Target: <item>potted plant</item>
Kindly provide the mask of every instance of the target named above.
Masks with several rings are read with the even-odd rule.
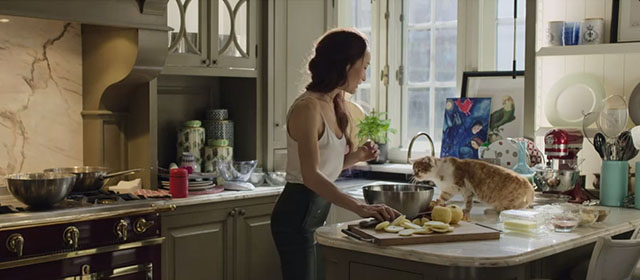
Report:
[[[387,159],[387,152],[388,132],[396,134],[396,130],[390,127],[391,120],[383,118],[388,114],[385,112],[377,112],[373,111],[357,124],[358,130],[357,136],[360,142],[360,145],[364,144],[367,140],[371,140],[377,144],[380,152],[379,158],[368,162],[375,164],[385,163]]]

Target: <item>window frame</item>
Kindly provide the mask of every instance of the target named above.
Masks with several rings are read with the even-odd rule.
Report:
[[[408,134],[404,140],[403,137],[408,130],[406,116],[402,113],[406,100],[406,93],[411,87],[406,85],[401,87],[398,82],[398,78],[400,64],[391,62],[402,61],[402,65],[407,65],[406,57],[401,57],[401,60],[390,60],[390,69],[397,69],[389,72],[394,72],[394,83],[390,82],[389,91],[396,94],[392,96],[390,105],[387,108],[392,121],[391,127],[399,127],[399,132],[391,136],[388,148],[388,159],[392,162],[399,162],[403,163],[408,161],[408,148],[409,142],[413,136]],[[435,75],[434,71],[430,71],[430,91],[437,88],[450,87],[453,85],[458,96],[461,82],[462,73],[466,67],[466,53],[477,48],[475,44],[466,45],[466,41],[467,30],[466,26],[476,18],[471,15],[469,17],[465,16],[469,3],[473,1],[458,0],[457,6],[458,14],[456,23],[457,29],[456,56],[456,78],[455,82],[439,82],[435,81]],[[425,141],[418,141],[426,139],[420,138],[414,144],[412,151],[412,158],[416,158],[424,156],[431,155],[429,144]],[[404,37],[403,27],[408,23],[399,19],[398,21],[390,20],[391,29],[395,31],[394,34],[401,34],[395,42],[403,42]],[[389,46],[389,53],[402,53],[402,44],[397,44],[401,46]],[[395,11],[403,11],[404,0],[401,1],[394,1],[394,5]],[[434,142],[435,150],[432,152],[439,157],[440,147],[439,143]],[[432,70],[435,63],[434,51],[431,51],[430,66]],[[431,127],[435,127],[435,118],[431,118],[430,122]],[[430,94],[432,108],[434,103],[435,95]],[[431,39],[431,49],[435,49],[435,41]],[[406,69],[404,69],[403,78],[407,76]],[[434,135],[430,134],[431,138],[435,139]],[[440,26],[437,24],[432,27],[436,27]],[[432,15],[436,12],[432,10]]]

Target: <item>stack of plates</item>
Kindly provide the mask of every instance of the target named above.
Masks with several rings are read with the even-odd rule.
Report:
[[[188,187],[189,191],[202,191],[207,190],[216,186],[215,181],[210,181],[206,180],[208,181],[189,181],[188,183]],[[161,181],[162,188],[167,189],[169,189],[169,181]]]

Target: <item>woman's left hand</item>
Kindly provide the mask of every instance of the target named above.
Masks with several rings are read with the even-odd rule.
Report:
[[[363,146],[359,147],[357,151],[360,155],[359,159],[361,160],[359,161],[368,161],[376,159],[379,155],[378,145],[376,144],[372,141],[367,141]]]

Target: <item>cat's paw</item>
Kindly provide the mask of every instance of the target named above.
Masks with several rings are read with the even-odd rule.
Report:
[[[469,222],[471,221],[470,216],[468,213],[464,213],[461,220],[464,221]]]

